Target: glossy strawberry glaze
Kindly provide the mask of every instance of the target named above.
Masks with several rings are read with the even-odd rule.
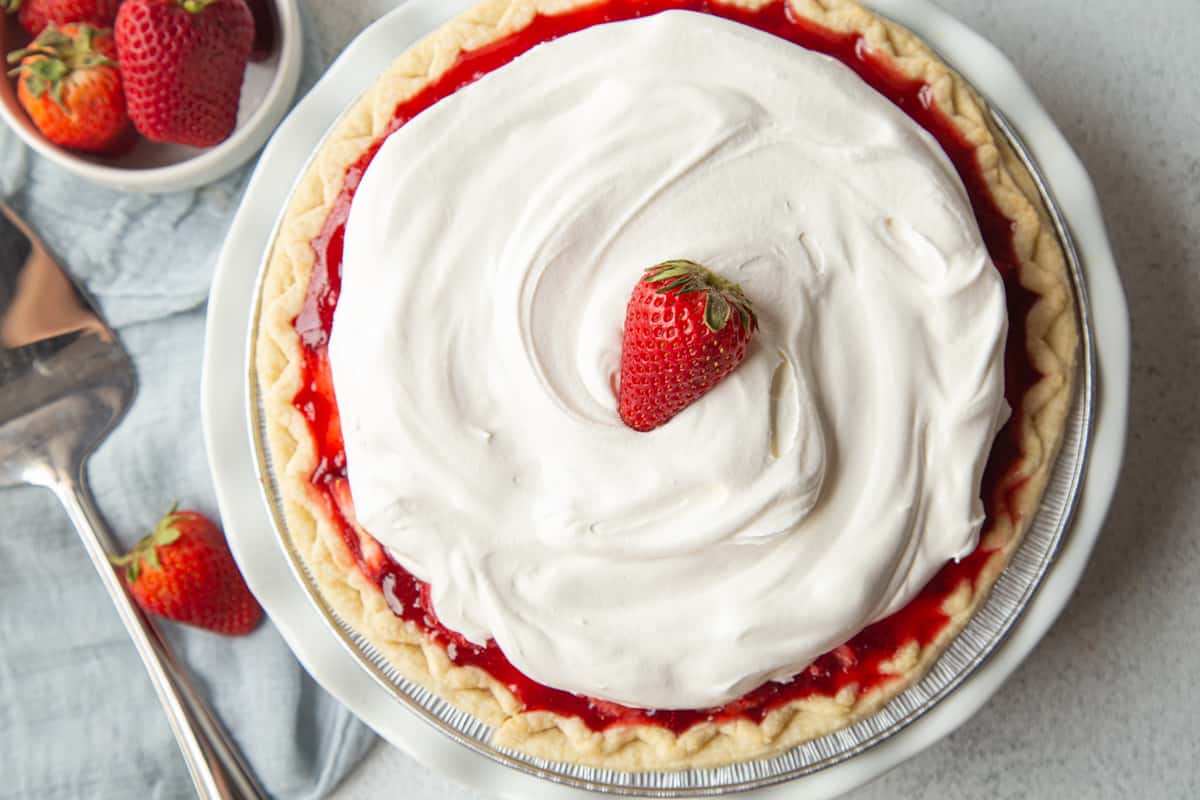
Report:
[[[527,710],[545,710],[579,718],[594,731],[624,724],[654,724],[678,733],[701,721],[743,718],[760,721],[769,711],[792,700],[814,695],[831,695],[854,683],[862,692],[896,679],[881,669],[898,648],[912,642],[928,645],[948,623],[942,603],[964,581],[976,582],[993,553],[982,545],[962,562],[948,563],[905,609],[865,629],[784,684],[771,682],[730,703],[713,709],[647,711],[594,700],[540,685],[516,671],[493,641],[480,648],[440,624],[433,614],[427,587],[389,558],[373,540],[363,540],[338,501],[346,499],[345,457],[329,371],[326,345],[340,288],[343,236],[351,200],[361,177],[382,142],[382,138],[347,170],[344,186],[319,236],[313,242],[316,260],[304,307],[294,323],[303,344],[305,379],[293,405],[307,417],[320,457],[311,481],[365,575],[379,586],[393,611],[445,646],[453,663],[479,667],[506,685]],[[793,15],[782,1],[753,12],[727,7],[711,0],[611,0],[561,15],[536,17],[528,27],[502,40],[464,55],[439,79],[396,108],[389,133],[442,98],[504,64],[535,45],[595,24],[648,15],[669,9],[689,9],[727,17],[837,58],[906,112],[940,142],[965,183],[990,254],[1006,285],[1010,323],[1006,351],[1006,397],[1013,408],[1040,376],[1027,355],[1024,324],[1035,296],[1019,285],[1010,222],[996,207],[976,162],[973,148],[942,113],[931,106],[928,88],[901,75],[888,61],[868,50],[860,36],[835,33]],[[1000,432],[991,454],[981,490],[990,523],[1000,515],[1012,515],[1012,498],[1023,482],[1013,469],[1021,455],[1019,424],[1013,420]]]

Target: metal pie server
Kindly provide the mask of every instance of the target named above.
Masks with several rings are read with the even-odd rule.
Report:
[[[0,488],[27,483],[46,487],[56,494],[65,507],[148,672],[183,755],[200,799],[264,798],[249,770],[153,624],[132,600],[107,558],[114,550],[110,536],[89,494],[84,466],[89,455],[122,417],[134,398],[137,382],[132,362],[113,334],[32,232],[7,205],[0,203]]]

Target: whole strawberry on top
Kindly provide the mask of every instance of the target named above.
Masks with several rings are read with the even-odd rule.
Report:
[[[23,28],[32,36],[36,37],[49,25],[62,26],[69,23],[86,23],[98,28],[111,28],[114,23],[121,0],[0,0],[0,10],[18,14],[18,19]]]
[[[110,31],[97,29],[85,24],[67,24],[60,29],[51,24],[26,48],[9,54],[8,61],[17,65],[10,73],[18,78],[17,92],[19,101],[41,133],[56,144],[81,151],[104,154],[116,153],[134,144],[134,133],[126,111],[115,43]]]
[[[757,317],[740,286],[689,260],[666,261],[647,269],[635,287],[627,307],[620,369],[619,414],[627,426],[645,432],[660,426],[708,392],[744,360],[748,344],[757,327]]]
[[[145,610],[176,621],[201,627],[227,635],[244,635],[254,629],[261,619],[262,611],[239,572],[221,532],[209,519],[195,511],[177,511],[173,507],[127,556],[111,558],[113,565],[125,567],[125,581],[135,599]]]
[[[177,143],[198,147],[214,146],[228,137],[235,128],[243,77],[254,39],[254,22],[245,0],[125,0],[118,13],[115,30],[130,116],[138,130],[152,141]]]

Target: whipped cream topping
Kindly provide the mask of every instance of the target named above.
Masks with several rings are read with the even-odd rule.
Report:
[[[745,26],[703,14],[672,11],[640,20],[600,25],[542,45],[435,105],[390,136],[366,172],[350,212],[330,355],[357,518],[408,571],[431,584],[435,614],[477,644],[493,638],[518,670],[551,687],[638,707],[698,708],[722,704],[771,679],[782,680],[910,600],[943,563],[973,550],[984,515],[978,491],[990,443],[1009,412],[1003,398],[1004,292],[982,242],[963,186],[934,139],[840,63]],[[761,321],[745,362],[709,394],[654,432],[638,433],[620,423],[614,391],[626,301],[643,268],[671,257],[693,259],[742,284]]]

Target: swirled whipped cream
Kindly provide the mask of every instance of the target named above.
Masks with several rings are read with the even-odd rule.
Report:
[[[840,63],[737,23],[695,13],[673,12],[599,26],[542,45],[433,106],[390,136],[371,164],[352,203],[330,353],[356,515],[399,563],[429,584],[440,621],[479,644],[493,638],[517,669],[545,685],[637,707],[698,708],[724,703],[771,679],[782,680],[910,600],[942,564],[973,550],[984,515],[978,489],[991,442],[1007,414],[1001,364],[1006,321],[1003,286],[986,253],[962,184],[934,139]],[[761,326],[744,363],[708,395],[650,434],[623,426],[614,393],[626,301],[643,268],[670,258],[691,258],[740,283],[755,303]]]

